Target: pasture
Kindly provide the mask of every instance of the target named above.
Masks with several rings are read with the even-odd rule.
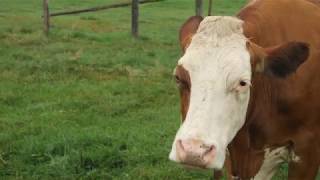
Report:
[[[42,35],[42,3],[38,0],[29,0],[25,2],[18,0],[1,0],[0,5],[0,179],[209,179],[213,173],[209,171],[188,171],[169,161],[168,156],[173,138],[180,123],[179,99],[172,72],[177,60],[181,54],[178,44],[178,29],[186,18],[194,14],[194,1],[180,0],[168,0],[163,2],[140,5],[140,39],[133,39],[130,34],[130,7],[77,15],[52,18],[52,27],[49,38]],[[50,9],[56,11],[77,8],[83,8],[119,2],[115,0],[50,0]],[[245,2],[245,0],[214,0],[214,14],[225,15],[235,14]],[[283,179],[283,172],[275,179]]]

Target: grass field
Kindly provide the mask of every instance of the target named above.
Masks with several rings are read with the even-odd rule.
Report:
[[[212,173],[207,171],[188,171],[169,161],[168,156],[174,136],[180,122],[178,94],[171,76],[173,68],[180,54],[177,37],[179,27],[187,17],[194,14],[194,2],[187,0],[168,0],[158,3],[142,5],[140,23],[141,37],[138,41],[130,37],[130,7],[72,16],[63,16],[52,19],[52,30],[48,39],[42,35],[41,6],[40,0],[1,0],[0,5],[0,179],[209,179]],[[118,0],[55,0],[50,2],[51,10],[73,9],[118,2]],[[245,0],[214,0],[214,14],[232,15],[244,4]]]

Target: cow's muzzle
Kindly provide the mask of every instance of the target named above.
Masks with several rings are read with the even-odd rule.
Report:
[[[181,163],[186,165],[204,168],[207,168],[211,162],[215,159],[216,149],[214,145],[208,145],[199,140],[190,139],[188,140],[177,140],[176,147],[177,158]]]

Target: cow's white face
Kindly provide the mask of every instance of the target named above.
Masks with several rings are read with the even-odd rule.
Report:
[[[247,49],[246,44],[247,40],[243,34],[242,21],[233,17],[207,17],[201,23],[197,32],[193,37],[191,42],[184,55],[179,61],[178,65],[188,72],[190,80],[190,94],[189,107],[184,121],[176,135],[169,158],[174,161],[192,165],[201,166],[207,168],[222,168],[224,163],[227,146],[231,141],[239,130],[244,124],[250,95],[251,71],[250,55]],[[194,160],[198,156],[201,160]],[[194,161],[195,163],[186,161]]]

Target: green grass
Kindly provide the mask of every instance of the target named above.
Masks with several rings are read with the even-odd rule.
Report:
[[[177,91],[171,76],[173,68],[181,53],[178,46],[177,35],[179,27],[186,18],[194,14],[194,2],[185,0],[170,0],[141,6],[140,33],[142,38],[135,40],[130,35],[130,7],[71,16],[54,17],[51,22],[53,26],[48,39],[42,34],[41,5],[40,0],[1,0],[0,5],[0,156],[0,179],[202,179],[208,179],[212,173],[208,171],[188,171],[169,161],[168,156],[175,133],[179,125],[179,103]],[[115,0],[50,0],[51,11],[57,11],[89,7],[109,3],[120,2]],[[214,14],[234,14],[244,4],[245,0],[214,0]]]

